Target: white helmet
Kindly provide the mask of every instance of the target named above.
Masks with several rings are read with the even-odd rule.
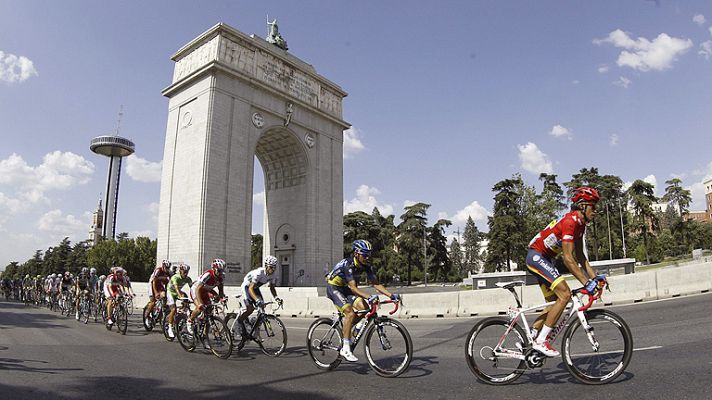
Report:
[[[264,264],[265,266],[269,266],[275,268],[277,267],[278,262],[277,258],[271,255],[267,255],[264,260]]]

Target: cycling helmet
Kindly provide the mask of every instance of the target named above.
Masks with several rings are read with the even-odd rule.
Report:
[[[277,258],[271,255],[267,255],[264,260],[264,264],[265,266],[269,266],[275,269],[278,263],[278,262]]]
[[[367,240],[363,240],[359,239],[353,242],[352,246],[352,250],[353,250],[355,254],[359,254],[365,256],[371,256],[372,246]]]
[[[188,273],[190,270],[190,266],[188,264],[182,263],[181,263],[179,267],[179,269],[180,271]]]
[[[163,260],[161,264],[161,266],[162,268],[167,270],[171,265],[171,262],[167,260]]]
[[[589,203],[596,203],[600,200],[600,196],[597,190],[593,188],[587,187],[580,187],[575,189],[570,201],[574,204]]]
[[[99,280],[103,281],[104,279],[105,281],[106,277],[105,275],[101,275],[100,277],[99,275]]]
[[[72,274],[68,271],[65,271],[64,275],[68,277]]]
[[[57,275],[58,274],[54,273],[49,276],[54,279],[55,277],[56,279]]]
[[[81,270],[81,273],[86,275],[87,273],[88,275],[89,269],[87,267],[83,267]]]
[[[170,274],[173,275],[178,272],[179,266],[178,264],[171,264],[170,270]]]
[[[224,260],[220,259],[214,259],[211,266],[214,269],[221,272],[224,271],[226,264]]]
[[[26,274],[25,279],[29,279],[30,277],[30,275],[28,274]]]
[[[95,274],[97,273],[97,269],[93,267],[90,270],[90,274],[94,275]]]

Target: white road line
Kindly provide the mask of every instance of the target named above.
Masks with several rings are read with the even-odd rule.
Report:
[[[651,347],[638,348],[634,348],[633,351],[638,351],[653,350],[658,349],[664,347],[662,346],[649,346]]]
[[[610,351],[591,353],[587,353],[575,354],[576,357],[587,356],[599,356],[609,354],[615,354],[622,353],[622,350],[619,350],[615,351]],[[661,346],[649,346],[651,347],[639,348],[634,348],[633,351],[637,351],[652,350],[657,349],[663,347]]]

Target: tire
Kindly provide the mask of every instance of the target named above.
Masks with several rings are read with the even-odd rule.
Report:
[[[255,337],[255,341],[257,342],[264,354],[273,357],[277,357],[283,353],[287,345],[287,332],[285,326],[279,318],[273,315],[264,315],[261,321],[256,328]]]
[[[307,334],[307,348],[310,356],[318,368],[326,370],[332,370],[338,366],[342,360],[339,353],[342,343],[342,335],[340,323],[332,328],[333,320],[329,318],[319,318],[310,325]]]
[[[126,307],[128,315],[133,315],[134,309],[133,298],[131,297],[129,297],[126,303]]]
[[[92,308],[92,303],[88,300],[85,299],[81,304],[81,319],[83,319],[84,324],[88,324],[89,319],[90,319]]]
[[[407,330],[403,324],[396,320],[383,317],[376,320],[369,327],[365,333],[364,340],[365,338],[364,348],[367,361],[373,370],[379,375],[385,377],[397,377],[407,370],[412,360],[412,353],[413,349],[412,340]]]
[[[151,332],[155,324],[155,323],[152,313],[151,315],[150,313],[148,318],[146,318],[147,312],[148,304],[143,308],[142,319],[142,323],[144,327],[144,328],[147,332]]]
[[[228,328],[233,340],[234,350],[239,351],[245,346],[246,339],[241,333],[239,328],[239,324],[237,318],[239,316],[234,313],[230,313],[226,315],[225,322]]]
[[[615,380],[620,374],[624,372],[630,361],[633,349],[633,339],[630,329],[622,318],[609,310],[590,310],[585,312],[586,320],[593,329],[592,333],[599,347],[594,350],[586,331],[581,325],[581,321],[577,318],[572,321],[564,332],[562,352],[565,367],[576,379],[587,384],[604,384]]]
[[[116,306],[120,308],[117,313],[116,323],[118,332],[125,336],[128,324],[128,314],[125,306]]]
[[[233,348],[233,339],[227,326],[221,318],[214,316],[210,316],[207,322],[208,326],[207,341],[210,347],[211,352],[217,357],[225,360],[231,356]]]
[[[195,348],[195,339],[194,335],[188,332],[187,325],[187,317],[182,314],[177,314],[174,321],[176,328],[176,335],[179,343],[183,349],[189,352],[193,352]]]
[[[482,382],[493,385],[505,385],[511,383],[522,375],[526,368],[526,362],[522,359],[499,357],[495,357],[494,348],[503,337],[510,325],[510,319],[499,317],[491,317],[478,322],[472,329],[468,335],[466,342],[465,354],[467,363],[474,375]],[[528,344],[528,340],[524,331],[519,325],[515,325],[513,330],[509,331],[502,341],[500,348],[522,354],[521,347],[526,348]]]

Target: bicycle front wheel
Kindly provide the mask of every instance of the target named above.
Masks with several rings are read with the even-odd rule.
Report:
[[[232,353],[233,347],[233,342],[231,334],[224,321],[220,317],[210,316],[208,323],[207,341],[211,351],[216,357],[223,359],[229,358]]]
[[[510,320],[500,317],[491,317],[478,322],[467,336],[465,354],[467,363],[474,375],[482,382],[494,385],[504,385],[512,382],[522,375],[526,367],[526,363],[523,357],[523,348],[527,346],[527,339],[523,329],[517,324],[510,330]]]
[[[266,355],[274,357],[281,355],[286,348],[287,342],[287,332],[285,326],[279,318],[273,315],[263,315],[261,322],[256,326],[255,340]]]
[[[195,338],[193,334],[189,332],[187,325],[187,316],[181,314],[177,314],[174,321],[175,325],[175,332],[179,343],[184,350],[191,352],[195,349]]]
[[[568,371],[581,382],[589,384],[603,384],[613,381],[624,371],[631,359],[633,348],[633,339],[630,329],[622,318],[609,310],[590,310],[585,313],[585,318],[592,329],[589,333],[583,327],[579,318],[573,320],[564,333],[564,338],[562,347],[564,364]]]
[[[129,297],[126,303],[126,306],[128,315],[132,315],[134,311],[133,297]]]
[[[120,308],[117,313],[116,323],[118,331],[123,335],[125,335],[127,330],[128,322],[128,315],[124,305],[120,306],[116,305]]]
[[[148,303],[143,309],[142,318],[142,322],[145,330],[148,332],[152,331],[153,328],[155,324],[155,321],[153,317],[153,313],[152,312],[148,312]]]
[[[331,370],[337,367],[341,362],[340,354],[339,353],[342,343],[342,335],[339,324],[332,328],[334,321],[329,318],[319,318],[310,325],[307,334],[307,348],[310,356],[318,368],[327,370]]]
[[[394,377],[398,376],[407,370],[412,359],[412,340],[407,330],[403,324],[398,321],[386,318],[381,318],[369,327],[365,335],[365,353],[368,363],[377,374],[384,377]]]

